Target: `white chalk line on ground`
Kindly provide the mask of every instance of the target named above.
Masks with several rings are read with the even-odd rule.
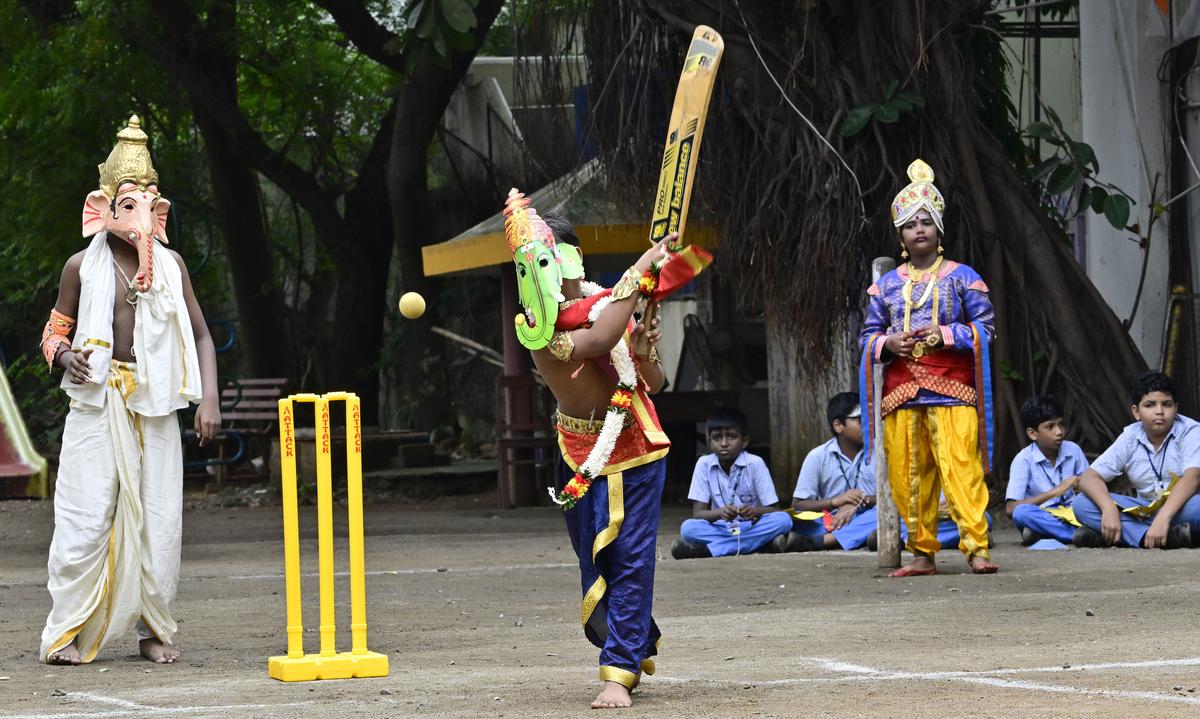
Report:
[[[875,668],[822,657],[799,657],[802,662],[839,674],[827,677],[805,677],[771,680],[736,680],[701,677],[655,676],[652,681],[670,683],[685,683],[696,682],[726,686],[745,686],[770,687],[825,683],[904,681],[948,681],[1015,689],[1111,698],[1200,705],[1200,697],[1159,692],[1076,687],[1014,679],[1005,679],[995,676],[1028,673],[1077,673],[1089,670],[1100,671],[1115,669],[1145,669],[1169,667],[1188,667],[1200,665],[1200,657],[1189,658],[1021,668],[1005,668],[990,670],[969,671],[913,672]]]
[[[127,700],[114,697],[110,697],[83,692],[71,692],[68,696],[94,702],[96,703],[117,705],[127,709],[136,709],[141,710],[152,709],[152,707]]]
[[[202,705],[163,707],[141,704],[117,698],[80,692],[67,692],[64,698],[84,700],[104,704],[114,704],[125,708],[118,710],[90,711],[59,713],[0,715],[6,719],[105,719],[132,716],[146,716],[152,714],[182,714],[186,716],[193,716],[218,712],[285,707],[310,706],[316,702],[310,701],[263,704],[238,704],[206,706]]]

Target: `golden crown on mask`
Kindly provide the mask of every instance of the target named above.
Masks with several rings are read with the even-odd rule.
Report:
[[[110,198],[115,198],[118,190],[123,183],[130,182],[145,190],[151,185],[156,185],[159,177],[153,166],[147,145],[148,137],[142,129],[137,115],[132,115],[129,119],[126,127],[117,133],[117,142],[104,163],[98,165],[99,175],[99,189]]]

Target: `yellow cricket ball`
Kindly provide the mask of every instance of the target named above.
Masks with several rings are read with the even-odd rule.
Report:
[[[419,293],[413,292],[407,292],[400,297],[399,306],[399,311],[406,319],[416,319],[424,314],[426,307],[426,303],[423,297]]]

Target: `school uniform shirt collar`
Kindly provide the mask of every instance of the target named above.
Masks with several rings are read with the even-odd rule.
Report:
[[[863,454],[863,450],[861,449],[852,457],[848,457],[842,452],[836,436],[826,443],[826,451],[850,462],[853,463],[859,459]]]
[[[1137,428],[1135,437],[1137,442],[1153,453],[1157,453],[1167,447],[1168,440],[1172,443],[1177,443],[1181,435],[1190,429],[1196,422],[1185,416],[1178,414],[1173,424],[1162,444],[1156,449],[1150,441],[1143,425],[1140,421],[1134,424]]]
[[[749,464],[748,454],[746,450],[742,450],[732,463],[731,467],[735,467],[746,468]],[[710,469],[715,468],[720,469],[720,460],[715,452],[710,452],[706,457]]]
[[[1034,466],[1044,464],[1055,470],[1061,469],[1062,465],[1068,460],[1067,454],[1064,450],[1066,445],[1066,441],[1060,446],[1055,461],[1051,464],[1049,460],[1035,442],[1028,444],[1024,451],[1027,453],[1027,458]]]

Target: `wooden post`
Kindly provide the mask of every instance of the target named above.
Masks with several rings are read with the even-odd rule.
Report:
[[[871,425],[874,429],[874,440],[871,448],[876,477],[878,563],[879,569],[888,570],[898,568],[901,564],[901,548],[898,510],[894,502],[888,478],[887,458],[883,448],[883,434],[882,415],[880,405],[882,393],[882,367],[876,363],[872,382],[873,393]],[[872,281],[876,282],[885,274],[895,268],[895,261],[889,257],[878,257],[872,263]]]
[[[531,359],[528,352],[518,341],[513,323],[513,316],[519,305],[515,273],[503,267],[501,273],[501,300],[499,309],[501,318],[504,376],[515,376],[528,375],[531,371]],[[499,464],[501,468],[498,479],[498,504],[501,509],[533,504],[532,467],[527,465],[511,465],[501,456]],[[501,426],[506,427],[515,424],[529,424],[533,410],[528,394],[516,393],[510,388],[504,388],[501,400],[505,416]],[[505,430],[505,435],[512,435],[516,432]],[[498,452],[506,452],[510,450],[498,448]]]

